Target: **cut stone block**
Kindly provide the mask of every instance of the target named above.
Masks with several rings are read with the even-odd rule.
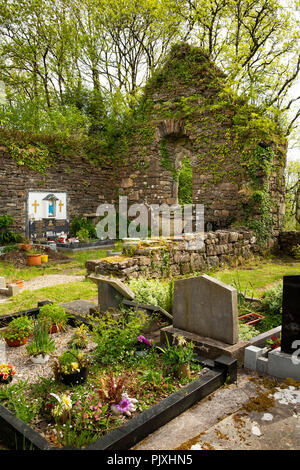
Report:
[[[6,281],[5,277],[0,277],[0,289],[5,289],[6,287]]]
[[[236,289],[207,275],[177,280],[174,283],[173,315],[174,319],[173,326],[184,331],[194,333],[199,336],[211,338],[229,344],[236,344],[238,341],[238,320],[237,293]]]
[[[291,378],[295,380],[300,381],[300,354],[296,355],[292,355],[282,352],[280,348],[278,348],[268,353],[268,371],[269,375],[284,379],[287,378]]]

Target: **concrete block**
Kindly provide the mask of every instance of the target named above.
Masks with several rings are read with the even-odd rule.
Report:
[[[245,350],[244,363],[244,367],[251,370],[256,370],[256,366],[258,357],[261,355],[261,348],[254,346],[250,345],[252,346],[248,346]]]
[[[264,374],[267,374],[268,370],[268,358],[266,357],[258,357],[257,360],[256,364],[256,368],[257,372]]]
[[[291,378],[295,380],[300,381],[300,365],[299,354],[298,357],[282,352],[280,348],[278,348],[268,353],[268,374],[275,377],[284,379],[287,378]]]

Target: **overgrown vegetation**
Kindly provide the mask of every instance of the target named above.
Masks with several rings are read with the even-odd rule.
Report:
[[[17,233],[10,229],[11,225],[13,225],[14,221],[13,217],[9,214],[4,214],[6,215],[0,216],[0,244],[8,244],[12,243],[21,242],[22,241],[22,237]]]

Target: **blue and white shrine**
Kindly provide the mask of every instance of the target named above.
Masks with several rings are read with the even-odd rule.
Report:
[[[29,239],[54,239],[62,232],[68,233],[69,226],[68,217],[67,192],[45,191],[28,191],[27,198],[27,222]]]

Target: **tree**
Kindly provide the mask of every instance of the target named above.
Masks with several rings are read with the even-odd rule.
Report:
[[[290,135],[300,115],[299,97],[290,97],[289,92],[299,75],[300,69],[299,39],[300,35],[299,22],[295,15],[297,2],[291,2],[290,8],[284,8],[280,0],[177,0],[177,11],[183,18],[185,22],[184,38],[197,41],[200,46],[206,51],[208,55],[227,75],[228,83],[238,94],[245,93],[252,103],[260,106],[261,110],[267,113],[273,118],[280,121],[286,135]]]
[[[300,220],[300,162],[294,161],[290,161],[287,166],[286,173],[286,199],[285,228],[288,230],[294,230],[299,228]]]

